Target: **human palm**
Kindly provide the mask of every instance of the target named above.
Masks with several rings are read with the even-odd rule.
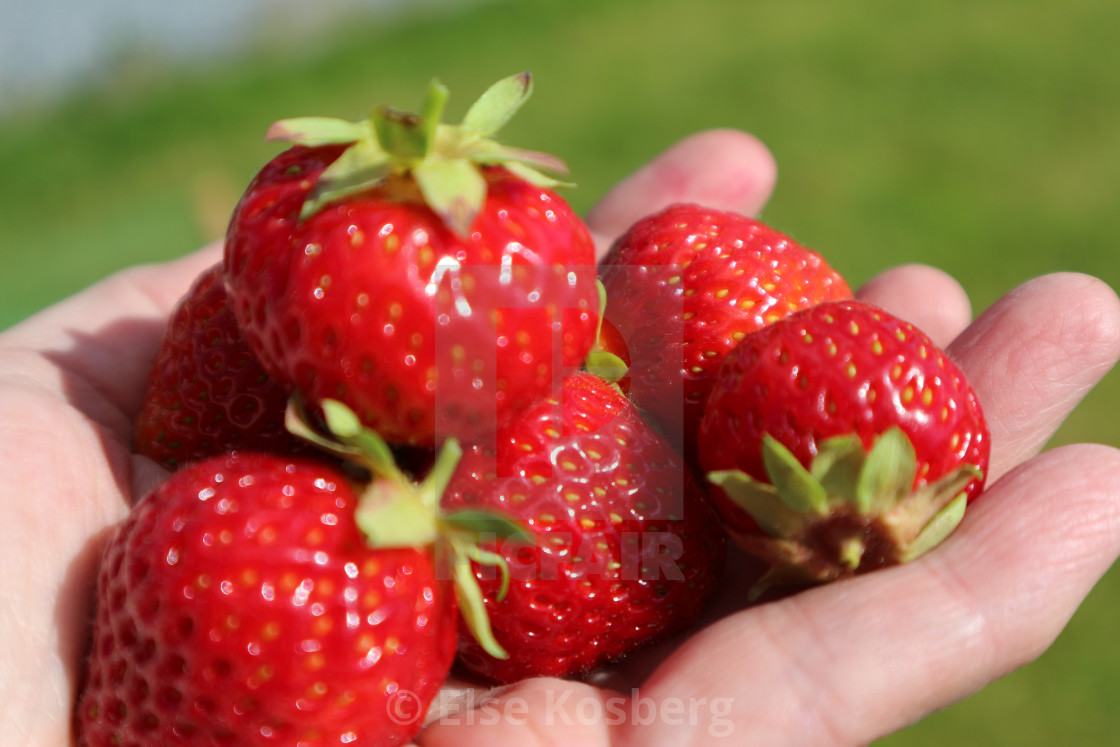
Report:
[[[1104,282],[1067,273],[1036,279],[1011,292],[971,324],[968,300],[957,283],[932,267],[906,266],[885,271],[858,294],[917,324],[947,349],[969,377],[984,405],[993,437],[987,492],[945,544],[919,561],[750,608],[744,602],[749,561],[734,554],[724,588],[699,629],[647,649],[585,683],[536,678],[494,691],[455,679],[446,687],[419,742],[424,745],[608,745],[708,744],[724,736],[730,744],[861,744],[905,726],[1031,660],[1047,647],[1120,550],[1120,452],[1105,446],[1075,445],[1037,453],[1071,410],[1120,357],[1120,302]],[[112,525],[166,473],[128,448],[146,374],[171,309],[197,275],[219,258],[220,248],[213,246],[174,262],[126,270],[0,334],[0,468],[5,479],[0,537],[0,643],[6,655],[0,659],[0,744],[61,745],[69,743],[71,710],[91,613],[93,581],[99,549]],[[760,211],[774,184],[774,164],[761,144],[740,132],[710,131],[685,139],[611,191],[587,217],[603,248],[634,220],[670,202],[688,200],[751,214]]]

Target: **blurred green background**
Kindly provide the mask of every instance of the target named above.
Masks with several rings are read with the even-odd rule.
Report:
[[[452,90],[449,117],[457,117],[486,84],[524,68],[534,71],[535,97],[502,135],[509,142],[558,153],[568,159],[579,188],[566,196],[583,211],[614,182],[683,135],[714,126],[753,131],[773,149],[781,168],[778,190],[762,218],[822,253],[856,285],[886,266],[907,262],[934,263],[960,278],[979,312],[1016,284],[1047,271],[1086,271],[1120,288],[1117,237],[1120,233],[1120,5],[1113,0],[929,0],[925,3],[704,0],[497,0],[450,14],[429,10],[389,21],[356,19],[314,44],[300,43],[298,34],[248,46],[233,59],[184,69],[147,54],[123,57],[104,80],[56,104],[11,110],[0,122],[0,329],[119,267],[180,255],[219,235],[241,188],[277,147],[262,143],[263,130],[276,118],[313,113],[355,118],[380,101],[414,109],[429,78],[439,76]],[[1051,650],[1035,663],[879,744],[891,746],[1113,744],[1120,693],[1120,642],[1114,632],[1120,609],[1120,579],[1115,571],[1096,589]],[[1057,434],[1056,442],[1099,441],[1120,446],[1120,382],[1114,372]]]

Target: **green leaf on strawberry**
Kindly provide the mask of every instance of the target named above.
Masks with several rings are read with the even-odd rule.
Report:
[[[438,557],[450,567],[456,597],[471,633],[486,652],[499,660],[509,656],[493,635],[477,579],[471,569],[471,562],[497,567],[503,581],[503,596],[510,582],[507,562],[500,555],[481,549],[479,542],[489,540],[530,542],[536,537],[524,524],[492,510],[471,509],[443,512],[439,504],[463,454],[456,439],[448,439],[439,451],[434,464],[422,481],[414,484],[396,465],[391,449],[377,433],[363,426],[355,414],[343,403],[328,399],[321,403],[327,434],[319,431],[299,397],[293,397],[288,409],[286,422],[290,431],[332,454],[366,469],[376,477],[360,496],[354,519],[373,549],[392,549],[434,546]]]
[[[271,127],[266,139],[310,146],[347,145],[347,150],[322,173],[302,209],[301,218],[306,219],[327,205],[371,188],[391,174],[410,173],[416,181],[427,204],[460,236],[465,236],[486,198],[486,184],[479,165],[502,165],[531,184],[550,188],[565,185],[544,172],[567,173],[565,162],[548,154],[503,145],[491,139],[516,113],[532,94],[532,77],[526,72],[497,81],[470,107],[459,126],[440,124],[449,92],[438,80],[431,81],[419,115],[379,106],[366,121],[355,122],[323,117],[310,117],[282,120]]]
[[[593,345],[584,362],[584,369],[590,373],[618,386],[625,394],[628,390],[629,361],[622,356],[629,356],[625,342],[615,327],[606,321],[607,293],[605,286],[600,279],[597,283],[599,299],[599,310],[596,331]]]
[[[856,437],[840,436],[823,441],[820,452],[807,470],[783,444],[767,434],[763,441],[763,457],[770,483],[760,481],[739,470],[714,471],[707,476],[733,503],[751,516],[768,537],[754,537],[747,541],[752,552],[770,563],[768,574],[751,591],[754,598],[776,582],[818,583],[892,564],[913,560],[939,544],[962,520],[966,503],[965,486],[983,475],[975,465],[964,465],[934,483],[912,491],[916,461],[913,445],[902,430],[894,426],[878,438],[868,453]]]

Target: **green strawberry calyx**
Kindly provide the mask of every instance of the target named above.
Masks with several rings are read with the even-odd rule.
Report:
[[[346,150],[322,172],[302,208],[301,219],[307,219],[327,205],[370,190],[395,177],[411,177],[424,201],[457,235],[466,236],[487,195],[483,166],[499,165],[535,185],[549,188],[565,185],[547,174],[566,175],[567,167],[561,159],[545,153],[508,146],[492,138],[511,119],[532,94],[532,76],[525,72],[502,79],[490,87],[468,110],[460,124],[451,125],[440,122],[449,91],[439,80],[432,80],[418,115],[383,106],[375,108],[367,119],[354,122],[326,117],[289,118],[272,124],[266,136],[266,141],[283,141],[306,146],[347,145]]]
[[[911,441],[898,426],[883,432],[867,451],[858,435],[851,434],[824,439],[808,470],[780,441],[765,433],[763,441],[763,460],[770,483],[763,482],[737,470],[713,471],[707,478],[753,518],[763,534],[738,533],[735,539],[739,545],[768,564],[769,569],[750,592],[752,600],[773,586],[821,583],[913,560],[939,545],[961,522],[966,508],[966,485],[983,477],[980,468],[964,464],[937,481],[914,488],[918,460]]]
[[[602,349],[597,349],[593,347],[586,357],[584,367],[587,372],[599,377],[610,383],[615,384],[623,379],[629,373],[629,369],[624,360],[615,354]]]
[[[619,356],[614,353],[604,349],[601,339],[607,303],[607,292],[602,280],[597,278],[596,282],[599,301],[599,312],[593,346],[584,360],[584,369],[590,373],[599,377],[610,383],[617,385],[629,372],[629,368],[626,362]]]
[[[441,499],[463,453],[456,440],[447,439],[429,473],[417,484],[398,467],[388,444],[375,432],[364,426],[356,415],[343,403],[328,399],[319,402],[327,435],[319,431],[298,395],[290,400],[286,416],[286,425],[289,431],[349,463],[363,468],[372,476],[362,494],[355,515],[355,521],[371,548],[415,548],[432,547],[439,562],[450,569],[459,609],[471,632],[489,654],[500,659],[508,658],[508,654],[494,637],[486,611],[484,598],[471,563],[494,566],[499,570],[501,581],[497,599],[504,598],[510,582],[509,566],[501,555],[481,548],[480,541],[485,538],[531,543],[535,536],[528,527],[495,511],[462,510],[445,513],[440,508]]]

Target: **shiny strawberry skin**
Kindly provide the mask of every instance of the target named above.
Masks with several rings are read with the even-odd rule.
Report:
[[[500,578],[492,568],[475,567],[495,636],[510,655],[505,661],[488,656],[470,636],[460,634],[460,659],[468,669],[493,680],[507,683],[531,676],[579,676],[654,640],[694,623],[720,575],[725,552],[725,538],[714,512],[670,445],[645,424],[628,400],[613,386],[588,373],[566,378],[556,397],[543,400],[502,429],[496,452],[476,447],[465,454],[442,502],[445,509],[490,508],[526,522],[537,536],[536,544],[507,543],[488,547],[505,557],[513,580],[506,596],[499,601]]]
[[[892,426],[899,426],[913,444],[919,464],[913,487],[931,484],[963,465],[974,465],[986,474],[991,444],[984,414],[974,391],[953,361],[916,327],[868,303],[853,300],[827,303],[796,313],[748,337],[726,359],[717,376],[699,431],[700,460],[705,472],[738,469],[758,480],[768,481],[762,457],[763,433],[768,433],[787,448],[807,468],[824,439],[855,432],[866,448]],[[754,521],[713,486],[711,496],[731,530],[743,533],[758,531]],[[974,479],[963,489],[970,500],[982,490],[983,479]]]
[[[82,745],[143,745],[403,744],[418,730],[424,709],[447,675],[454,653],[457,612],[449,583],[437,579],[431,553],[420,549],[370,550],[352,520],[356,497],[339,472],[317,463],[244,452],[189,464],[141,501],[108,541],[99,570],[96,611],[87,679],[75,715]],[[412,707],[414,719],[400,717]]]
[[[314,402],[327,397],[341,400],[389,442],[431,446],[449,435],[467,441],[492,439],[496,425],[549,391],[562,366],[580,366],[593,341],[597,308],[593,242],[584,224],[555,192],[531,185],[500,168],[486,168],[488,196],[467,237],[456,236],[421,200],[409,178],[391,179],[367,193],[330,204],[301,222],[298,213],[318,174],[338,156],[338,147],[294,147],[268,164],[250,186],[236,210],[227,236],[226,269],[235,312],[251,347],[276,377],[293,385]]]
[[[720,363],[745,336],[793,312],[821,302],[852,297],[847,283],[820,255],[761,222],[733,212],[720,211],[693,204],[675,204],[637,222],[617,241],[601,265],[601,277],[607,292],[606,317],[613,322],[627,342],[632,362],[630,394],[638,406],[656,416],[669,436],[691,455],[703,408]]]
[[[135,422],[134,445],[138,452],[151,458],[170,470],[187,463],[240,448],[290,454],[309,450],[284,428],[284,413],[289,393],[286,387],[267,374],[242,337],[225,290],[222,265],[218,263],[201,274],[173,312],[149,374],[142,409]]]

